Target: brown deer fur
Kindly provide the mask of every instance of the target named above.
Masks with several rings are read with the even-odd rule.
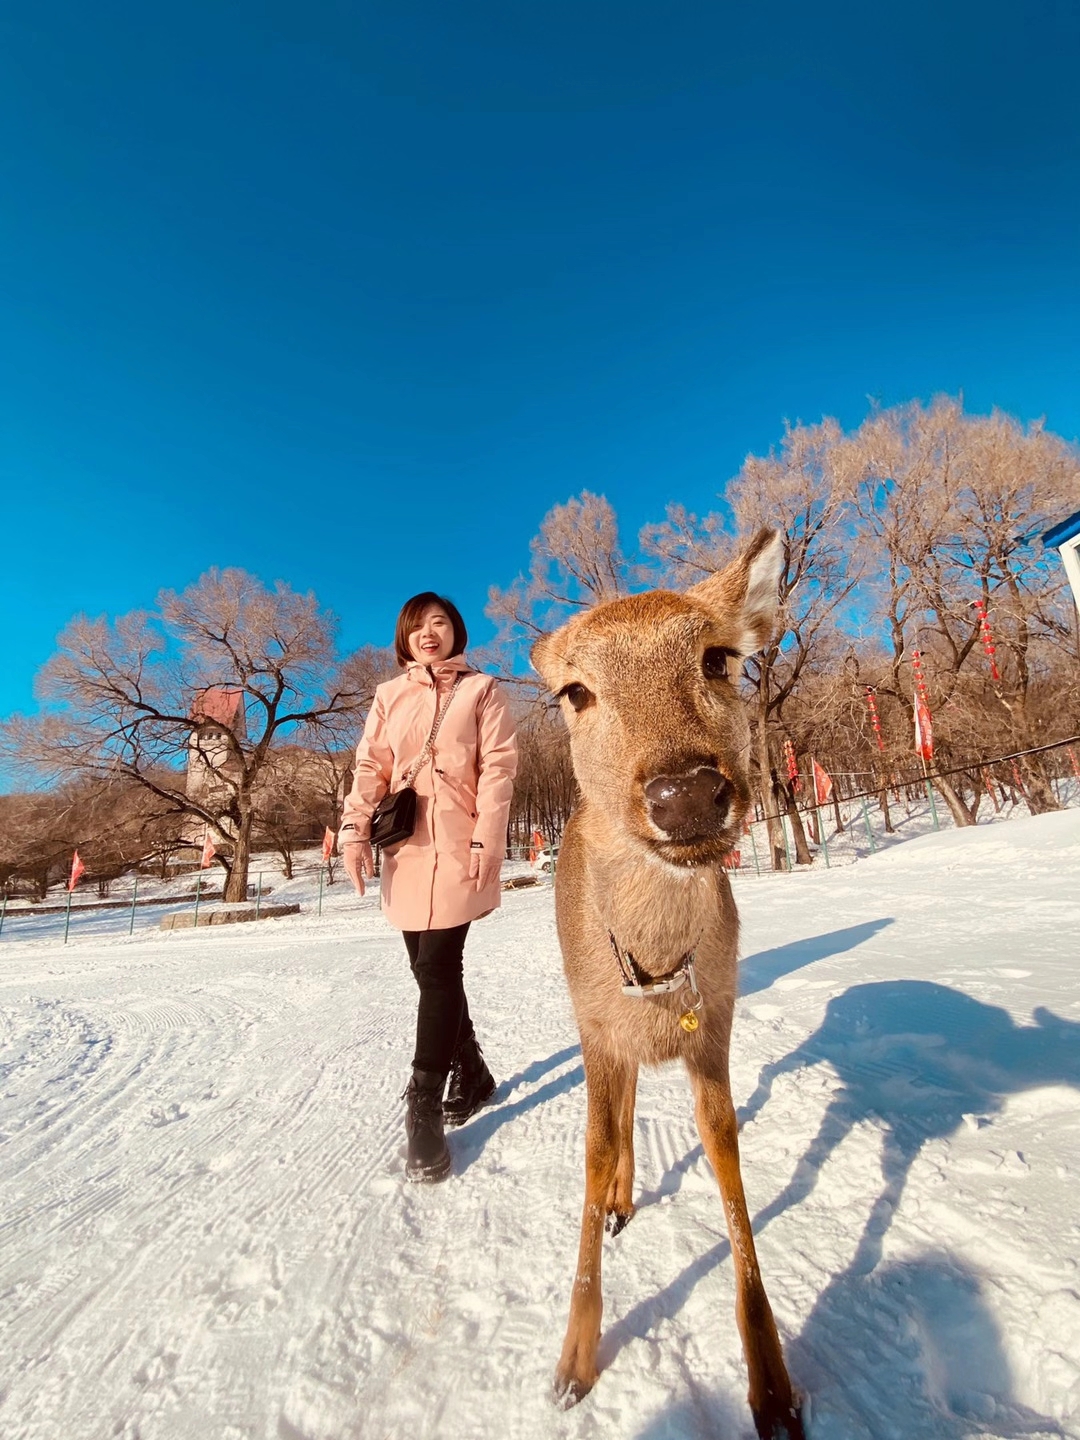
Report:
[[[605,1225],[616,1234],[633,1214],[633,1123],[638,1066],[681,1059],[690,1074],[702,1143],[719,1182],[731,1243],[737,1290],[736,1312],[749,1374],[749,1401],[759,1436],[772,1440],[803,1440],[803,1428],[760,1273],[740,1175],[737,1127],[728,1078],[728,1050],[736,988],[737,913],[722,859],[737,842],[749,804],[749,727],[736,687],[740,660],[764,645],[771,634],[782,551],[780,537],[767,529],[727,568],[681,595],[658,591],[602,603],[535,644],[532,664],[562,700],[580,794],[558,857],[555,911],[566,976],[579,1028],[588,1094],[585,1204],[568,1327],[554,1383],[563,1404],[579,1401],[594,1384],[602,1313],[601,1250]],[[692,950],[703,1003],[696,1032],[678,1023],[689,1002],[689,989],[644,999],[625,996],[610,936],[652,977],[668,974]],[[686,792],[692,805],[703,782],[709,792],[703,808],[665,829],[667,796]]]

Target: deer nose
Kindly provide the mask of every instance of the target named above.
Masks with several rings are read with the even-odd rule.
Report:
[[[681,775],[656,777],[643,786],[650,817],[654,824],[672,838],[684,842],[717,836],[726,823],[733,791],[730,782],[715,768],[701,767]]]

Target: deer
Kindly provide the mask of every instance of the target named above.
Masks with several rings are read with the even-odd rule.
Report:
[[[761,529],[732,563],[681,593],[658,590],[603,601],[533,644],[531,664],[562,707],[579,798],[566,826],[556,865],[555,908],[564,971],[579,1032],[587,1095],[584,1207],[567,1329],[554,1380],[554,1398],[565,1409],[581,1401],[595,1385],[602,1316],[601,1255],[604,1233],[618,1234],[633,1216],[635,1100],[639,1066],[682,1060],[690,1077],[698,1131],[721,1192],[734,1266],[737,1320],[748,1373],[748,1400],[759,1440],[805,1440],[800,1399],[793,1389],[759,1268],[740,1170],[737,1121],[729,1082],[729,1048],[737,981],[738,916],[724,860],[736,845],[750,805],[750,729],[738,686],[742,661],[769,643],[775,618],[784,541],[778,531]]]

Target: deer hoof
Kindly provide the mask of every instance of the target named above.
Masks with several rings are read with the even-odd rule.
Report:
[[[588,1394],[594,1384],[594,1380],[585,1380],[575,1376],[564,1376],[561,1371],[556,1373],[553,1385],[553,1398],[558,1408],[565,1410],[573,1408]]]
[[[778,1413],[772,1409],[754,1412],[754,1421],[759,1440],[806,1440],[802,1419],[801,1407],[794,1401],[785,1411]]]
[[[627,1226],[634,1214],[634,1209],[626,1211],[609,1210],[606,1221],[606,1230],[609,1235],[616,1236]]]

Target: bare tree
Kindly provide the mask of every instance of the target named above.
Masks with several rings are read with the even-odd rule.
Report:
[[[935,742],[947,763],[985,743],[992,731],[1006,747],[1021,748],[1046,738],[1030,700],[1033,681],[1046,676],[1072,636],[1062,576],[1036,545],[1038,535],[1075,493],[1080,464],[1075,449],[1038,426],[1025,427],[1003,414],[966,416],[959,401],[939,396],[928,408],[915,403],[872,414],[854,438],[861,469],[858,490],[860,533],[875,581],[869,590],[889,637],[891,676],[885,687],[911,712],[913,651],[922,650],[934,709],[943,721],[935,730]],[[1033,809],[1056,808],[1057,802],[1038,762],[1024,762]],[[998,650],[998,677],[994,679],[983,655],[978,601],[992,623]],[[971,824],[975,815],[954,784],[944,779],[936,781],[958,824]]]
[[[569,735],[557,712],[549,704],[538,702],[524,708],[517,725],[519,761],[510,816],[510,834],[520,844],[526,844],[534,830],[538,830],[550,846],[561,836],[576,796],[576,789],[569,752]]]
[[[839,625],[861,573],[852,548],[854,460],[838,422],[827,418],[817,425],[787,427],[779,448],[765,457],[748,456],[740,472],[723,491],[734,524],[714,513],[699,520],[678,507],[670,511],[666,523],[647,527],[641,538],[642,548],[680,588],[721,567],[733,551],[737,533],[750,534],[765,524],[779,528],[784,536],[784,560],[776,635],[766,649],[746,663],[745,674],[755,718],[755,752],[760,801],[766,815],[774,868],[786,868],[787,855],[779,813],[786,810],[791,820],[798,862],[809,863],[811,858],[794,794],[780,759],[784,709],[807,672],[827,661]]]
[[[54,788],[0,798],[0,886],[22,883],[43,899],[50,885],[68,876],[73,852],[77,848],[85,868],[84,885],[96,884],[100,896],[107,896],[110,883],[126,870],[144,862],[159,846],[157,801],[142,787],[125,780],[84,776]]]
[[[4,746],[23,764],[52,776],[91,776],[136,782],[157,797],[169,814],[206,827],[220,839],[227,876],[225,895],[230,901],[245,898],[259,780],[273,753],[284,741],[340,731],[364,700],[334,656],[335,623],[311,594],[301,595],[279,582],[272,591],[242,569],[212,570],[182,593],[161,592],[155,613],[136,612],[114,621],[77,617],[60,637],[60,648],[38,679],[44,709],[33,718],[15,717],[3,726]],[[236,720],[224,724],[205,698],[217,692],[237,697]],[[188,784],[192,766],[213,783],[199,786]]]
[[[528,576],[521,575],[504,591],[491,586],[486,613],[497,623],[500,641],[515,652],[524,637],[530,641],[554,628],[572,612],[625,593],[628,588],[627,565],[621,551],[615,514],[607,499],[584,490],[581,495],[553,508],[542,521],[539,534],[530,542],[532,557]]]
[[[530,569],[506,590],[491,589],[488,613],[499,623],[504,671],[527,687],[516,666],[522,645],[560,624],[575,610],[628,591],[632,582],[683,588],[725,564],[740,533],[777,525],[786,539],[780,618],[776,640],[744,669],[755,717],[754,750],[760,803],[769,820],[773,864],[787,866],[780,813],[790,816],[799,861],[811,858],[797,802],[782,758],[785,739],[803,754],[823,752],[838,775],[836,794],[875,790],[888,828],[892,823],[889,795],[910,794],[918,773],[913,751],[913,657],[920,649],[934,716],[936,755],[933,779],[958,824],[970,824],[988,794],[986,777],[971,757],[1028,748],[1080,726],[1080,640],[1056,558],[1038,550],[1039,532],[1077,502],[1080,472],[1079,452],[1056,436],[1003,415],[969,416],[955,399],[875,410],[855,432],[846,435],[835,420],[787,427],[779,445],[765,457],[751,456],[721,493],[722,507],[704,517],[672,504],[663,522],[646,526],[639,536],[640,562],[623,554],[611,505],[588,492],[549,513],[533,543]],[[1028,756],[1009,781],[1036,811],[1057,805],[1046,762]],[[532,814],[534,788],[548,762],[557,781],[559,754],[538,747],[522,790],[522,815]],[[978,601],[994,628],[998,677],[986,662]],[[873,731],[867,690],[874,695],[881,730]]]

